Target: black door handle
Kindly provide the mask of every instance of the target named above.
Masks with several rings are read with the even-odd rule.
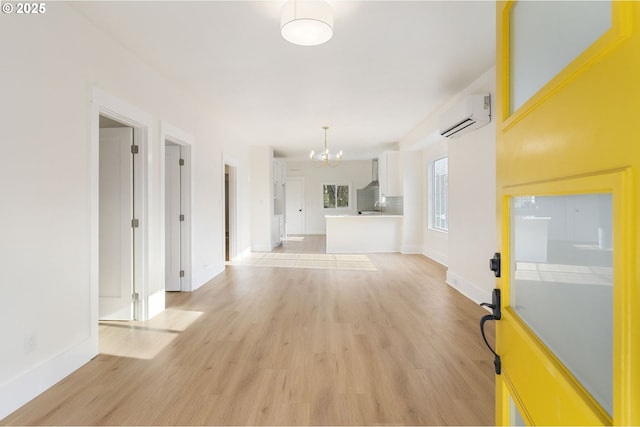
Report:
[[[494,366],[496,374],[499,375],[501,374],[501,361],[500,357],[497,353],[491,346],[487,340],[484,328],[486,321],[495,321],[501,319],[500,296],[500,289],[494,289],[492,295],[492,303],[482,303],[479,305],[488,307],[492,309],[492,314],[489,314],[482,317],[480,321],[480,328],[482,337],[486,345],[494,356]]]
[[[299,212],[302,212],[302,209],[299,209]]]

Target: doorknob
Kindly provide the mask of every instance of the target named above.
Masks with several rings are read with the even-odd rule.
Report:
[[[494,356],[494,367],[497,375],[501,375],[501,360],[499,356],[489,343],[486,337],[484,328],[486,321],[495,321],[501,319],[501,298],[500,289],[494,289],[492,295],[492,303],[481,303],[480,306],[485,306],[492,309],[492,314],[489,314],[482,317],[480,321],[480,328],[482,337],[486,345],[493,354]]]

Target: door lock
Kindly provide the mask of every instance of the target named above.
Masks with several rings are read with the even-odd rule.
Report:
[[[493,271],[496,278],[502,277],[501,276],[501,254],[498,252],[494,254],[494,256],[488,261],[490,262],[489,266],[491,271]]]

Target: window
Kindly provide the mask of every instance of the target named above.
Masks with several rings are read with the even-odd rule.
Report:
[[[432,204],[432,227],[437,230],[448,231],[448,158],[444,157],[433,162],[432,179],[432,196],[431,200]]]
[[[347,184],[323,184],[323,205],[324,209],[350,209],[350,186]]]

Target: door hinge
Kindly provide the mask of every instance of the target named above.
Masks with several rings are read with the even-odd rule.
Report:
[[[179,160],[179,166],[184,166],[185,162],[185,160],[181,158]]]
[[[133,293],[132,294],[132,301],[134,302],[138,302],[140,298],[139,297],[139,293],[135,292]]]
[[[134,144],[132,145],[131,146],[131,153],[134,154],[138,154],[139,152],[139,146]]]
[[[185,218],[184,214],[180,214],[179,217],[179,221],[181,221],[181,222],[185,220]]]
[[[134,228],[138,228],[139,226],[139,220],[134,218],[134,219],[131,220],[131,227]]]
[[[185,272],[184,270],[180,270],[179,275],[180,278],[185,277]]]

